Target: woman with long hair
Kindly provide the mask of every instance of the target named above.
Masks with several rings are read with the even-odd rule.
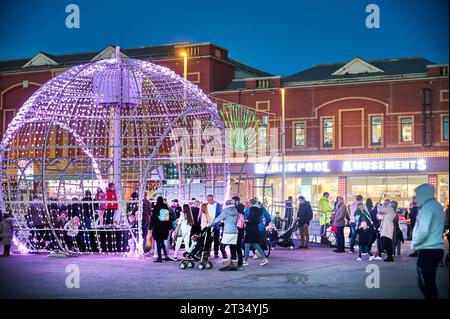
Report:
[[[200,222],[201,228],[202,230],[210,224],[212,220],[208,212],[207,205],[206,203],[202,203],[201,207],[200,208]]]
[[[182,208],[182,213],[181,211],[180,216],[177,221],[177,225],[175,231],[173,232],[176,242],[174,254],[172,259],[177,261],[178,257],[178,253],[182,243],[184,243],[186,250],[189,246],[190,239],[191,229],[194,223],[194,221],[191,210],[190,206],[188,204],[184,204]]]

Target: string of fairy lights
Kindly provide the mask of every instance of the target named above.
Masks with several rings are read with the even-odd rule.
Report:
[[[141,255],[144,240],[142,228],[144,192],[151,199],[158,194],[165,196],[176,194],[180,200],[189,200],[191,195],[185,185],[192,183],[205,184],[205,193],[219,189],[226,196],[229,167],[225,160],[225,134],[216,105],[195,86],[188,83],[169,69],[139,60],[113,58],[74,67],[51,80],[26,101],[8,128],[0,144],[2,209],[12,213],[16,221],[15,239],[23,251],[46,251],[59,250],[78,253],[119,255],[130,254]],[[172,164],[176,167],[178,176],[172,183],[168,183],[163,168]],[[116,192],[117,199],[108,199],[109,192]],[[116,183],[116,190],[108,189],[108,183]],[[135,191],[138,199],[130,199]],[[192,141],[185,145],[184,140]]]

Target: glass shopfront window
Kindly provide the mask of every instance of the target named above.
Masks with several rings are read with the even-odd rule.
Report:
[[[414,195],[415,188],[420,185],[429,181],[427,175],[403,175],[401,176],[351,176],[347,178],[347,188],[348,192],[347,199],[349,203],[355,200],[357,195],[362,195],[364,199],[371,198],[375,203],[387,199],[398,201],[400,207],[408,207],[411,200]]]
[[[438,175],[438,194],[440,203],[444,205],[446,208],[449,203],[449,175]]]
[[[324,192],[329,192],[331,197],[334,199],[338,194],[338,177],[301,176],[303,177],[286,177],[285,193],[286,199],[291,195],[295,201],[301,194],[303,196],[315,206]],[[265,190],[265,201],[270,205],[273,203],[282,203],[281,192],[282,179],[279,177],[269,177],[266,179]],[[263,197],[263,179],[258,179],[257,184],[257,197],[262,200]]]

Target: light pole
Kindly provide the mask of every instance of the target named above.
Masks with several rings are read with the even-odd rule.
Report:
[[[186,94],[187,68],[187,58],[188,56],[186,51],[181,51],[179,55],[183,57],[183,77],[185,81],[184,80],[183,97],[183,110],[187,109],[186,108]],[[181,198],[182,190],[182,180],[181,171],[182,173],[181,167],[182,163],[179,159],[178,164],[179,181],[178,198]]]
[[[179,55],[183,57],[183,74],[184,80],[187,80],[187,53],[185,51],[181,51]]]
[[[286,151],[285,138],[285,89],[281,88],[281,120],[281,146],[282,168],[282,185],[281,189],[282,203],[284,203],[285,199],[285,181],[286,179],[285,162]]]

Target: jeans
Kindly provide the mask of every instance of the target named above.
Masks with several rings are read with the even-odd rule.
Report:
[[[366,253],[368,253],[369,256],[372,256],[372,254],[370,250],[370,245],[368,244],[366,245],[359,245],[359,253],[358,255],[360,259],[361,257],[363,252]]]
[[[168,256],[165,244],[164,245],[164,240],[156,240],[157,248],[158,259],[162,259],[161,248],[163,251],[166,258]]]
[[[381,238],[382,242],[382,246],[385,251],[386,251],[387,255],[387,259],[389,260],[393,260],[393,242],[390,238],[383,236]]]
[[[354,247],[357,235],[356,228],[356,223],[354,222],[350,222],[349,225],[351,229],[350,247],[350,251],[354,252]]]
[[[250,251],[251,246],[253,246],[256,250],[261,256],[261,257],[265,258],[265,254],[263,250],[259,244],[257,243],[249,244],[251,243],[245,243],[245,248],[244,261],[247,261]]]
[[[442,258],[444,253],[442,249],[423,249],[418,251],[418,255],[417,266],[418,275],[419,287],[423,294],[426,299],[438,299],[438,296],[436,284],[436,270],[438,265]]]
[[[220,229],[214,229],[214,251],[214,255],[217,256],[218,256],[219,252],[219,248],[222,254],[223,258],[223,259],[227,259],[227,254],[224,247],[220,242]]]
[[[321,225],[320,228],[321,237],[323,238],[327,238],[326,230],[327,230],[329,226],[328,222],[327,224]]]
[[[337,246],[337,251],[345,251],[345,245],[344,230],[344,226],[337,226],[336,236]]]

